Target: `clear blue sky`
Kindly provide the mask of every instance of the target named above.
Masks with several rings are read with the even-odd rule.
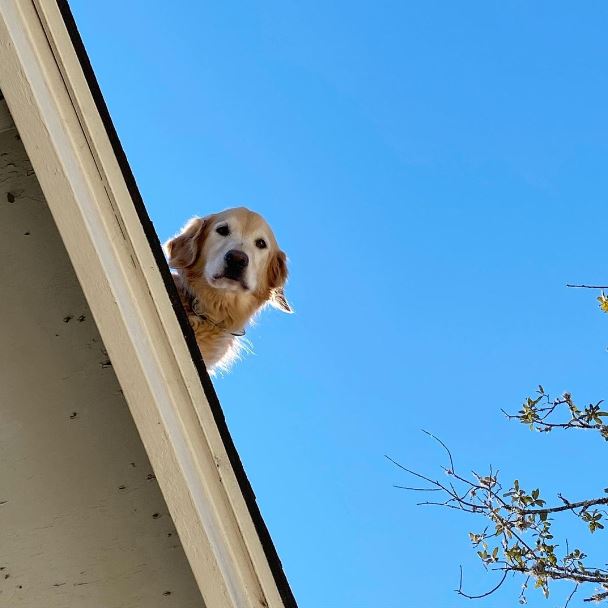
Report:
[[[460,514],[414,506],[417,498],[391,487],[409,481],[382,457],[387,453],[410,467],[433,473],[444,461],[442,453],[419,430],[428,428],[448,443],[463,469],[498,466],[506,478],[541,486],[551,496],[561,489],[573,500],[605,488],[606,446],[594,436],[538,435],[503,419],[500,408],[514,411],[539,382],[554,393],[568,389],[583,403],[606,397],[607,318],[597,311],[594,293],[565,289],[565,282],[606,281],[606,228],[608,224],[608,8],[603,2],[332,2],[276,0],[234,2],[72,1],[73,9],[114,120],[160,238],[167,239],[191,216],[245,204],[267,216],[291,260],[288,294],[298,314],[265,313],[250,334],[256,352],[215,383],[235,439],[301,608],[513,607],[520,579],[493,597],[475,604],[454,595],[461,563],[470,592],[485,591],[493,582],[481,569],[466,535],[477,523]],[[531,592],[530,606],[561,606],[558,587],[549,602]],[[599,474],[583,469],[594,458],[602,459]],[[572,538],[583,526],[563,529]]]

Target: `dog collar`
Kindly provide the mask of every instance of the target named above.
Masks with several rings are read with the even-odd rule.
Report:
[[[242,337],[246,335],[246,330],[244,329],[235,332],[231,332],[214,321],[206,315],[202,313],[198,312],[197,308],[199,308],[199,302],[198,298],[193,298],[191,302],[191,309],[194,315],[204,322],[206,322],[212,325],[218,329],[235,337]]]

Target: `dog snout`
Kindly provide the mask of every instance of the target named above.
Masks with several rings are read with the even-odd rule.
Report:
[[[249,258],[245,252],[238,250],[232,250],[228,251],[225,255],[225,262],[228,268],[241,271],[247,267],[249,263]]]

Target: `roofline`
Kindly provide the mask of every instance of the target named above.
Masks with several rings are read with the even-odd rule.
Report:
[[[296,603],[229,432],[221,408],[182,307],[159,242],[114,127],[67,2],[63,0],[0,0],[0,37],[13,43],[0,45],[0,85],[8,103],[111,358],[207,607],[275,606],[296,607]]]

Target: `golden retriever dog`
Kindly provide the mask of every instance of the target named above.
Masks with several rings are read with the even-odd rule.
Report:
[[[165,244],[169,265],[175,270],[173,277],[205,363],[210,370],[226,369],[238,355],[242,345],[240,338],[254,315],[268,304],[289,313],[293,312],[283,292],[288,273],[285,254],[279,247],[270,226],[259,214],[242,207],[227,210],[201,218],[197,216],[188,222],[181,232]]]

